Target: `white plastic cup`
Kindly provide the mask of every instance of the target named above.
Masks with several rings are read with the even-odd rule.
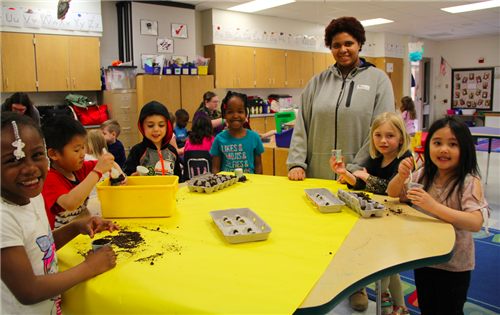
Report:
[[[409,182],[408,185],[409,190],[413,188],[419,188],[423,189],[424,187],[424,185],[417,183],[413,182]],[[407,197],[410,199],[412,198]]]
[[[111,240],[109,239],[96,239],[98,240],[93,240],[91,243],[92,248],[93,252],[95,252],[104,247],[112,245],[111,244]],[[104,244],[101,244],[102,243]]]
[[[239,178],[243,176],[243,172],[242,168],[238,168],[236,169],[235,170],[235,176]]]
[[[149,172],[149,170],[145,167],[140,165],[136,167],[136,171],[138,172],[140,176],[147,176]]]
[[[342,162],[341,156],[342,157],[341,149],[335,149],[337,150],[332,150],[332,157],[335,157],[337,162]]]

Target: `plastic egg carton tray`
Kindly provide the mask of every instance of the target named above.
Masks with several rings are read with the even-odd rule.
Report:
[[[337,194],[340,200],[344,201],[348,207],[355,211],[359,214],[364,218],[368,218],[372,216],[383,217],[386,207],[370,198],[366,198],[367,195],[363,193],[353,192],[347,192],[341,189],[339,189]],[[358,196],[362,194],[366,197]]]
[[[221,231],[227,242],[233,244],[246,242],[267,240],[272,229],[268,224],[249,208],[237,208],[233,209],[211,211],[210,214],[214,222]]]
[[[191,178],[187,186],[188,186],[189,191],[193,192],[208,193],[212,193],[221,190],[230,186],[238,182],[238,178],[236,176],[219,174],[206,173]]]
[[[345,203],[342,201],[334,194],[327,189],[323,188],[317,188],[315,189],[305,189],[306,196],[317,208],[320,212],[325,213],[333,213],[340,212]]]

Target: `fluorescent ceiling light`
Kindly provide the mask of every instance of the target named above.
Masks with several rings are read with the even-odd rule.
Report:
[[[459,13],[478,10],[487,9],[489,8],[500,7],[500,0],[492,0],[490,1],[480,2],[469,4],[451,7],[443,8],[440,9],[442,10],[451,13]]]
[[[227,9],[230,10],[235,11],[246,12],[250,13],[282,5],[290,3],[295,2],[295,0],[257,0],[253,1],[236,6]]]
[[[382,18],[374,18],[376,19],[372,19],[360,21],[360,22],[364,27],[368,26],[384,24],[389,23],[395,22],[394,21]]]

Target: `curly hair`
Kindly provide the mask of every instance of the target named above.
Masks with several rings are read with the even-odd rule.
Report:
[[[417,117],[414,102],[411,97],[407,96],[404,96],[401,100],[402,105],[401,106],[400,108],[402,113],[407,110],[410,115],[410,119],[416,119]]]
[[[325,30],[325,46],[331,49],[332,42],[332,38],[339,33],[347,33],[356,39],[361,47],[365,42],[366,40],[364,27],[362,25],[356,18],[352,17],[340,17],[332,20]]]
[[[222,102],[221,109],[222,117],[225,117],[225,114],[227,106],[228,101],[233,97],[237,97],[241,99],[243,101],[246,113],[246,115],[249,119],[250,115],[250,107],[247,101],[247,95],[242,93],[228,91],[226,96],[223,100]]]

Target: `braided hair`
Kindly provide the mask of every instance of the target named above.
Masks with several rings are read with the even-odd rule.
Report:
[[[225,117],[225,114],[227,106],[228,101],[233,97],[237,97],[241,99],[243,101],[245,110],[248,118],[250,117],[250,107],[247,100],[247,95],[242,93],[228,91],[225,97],[222,101],[221,110],[222,117]]]

